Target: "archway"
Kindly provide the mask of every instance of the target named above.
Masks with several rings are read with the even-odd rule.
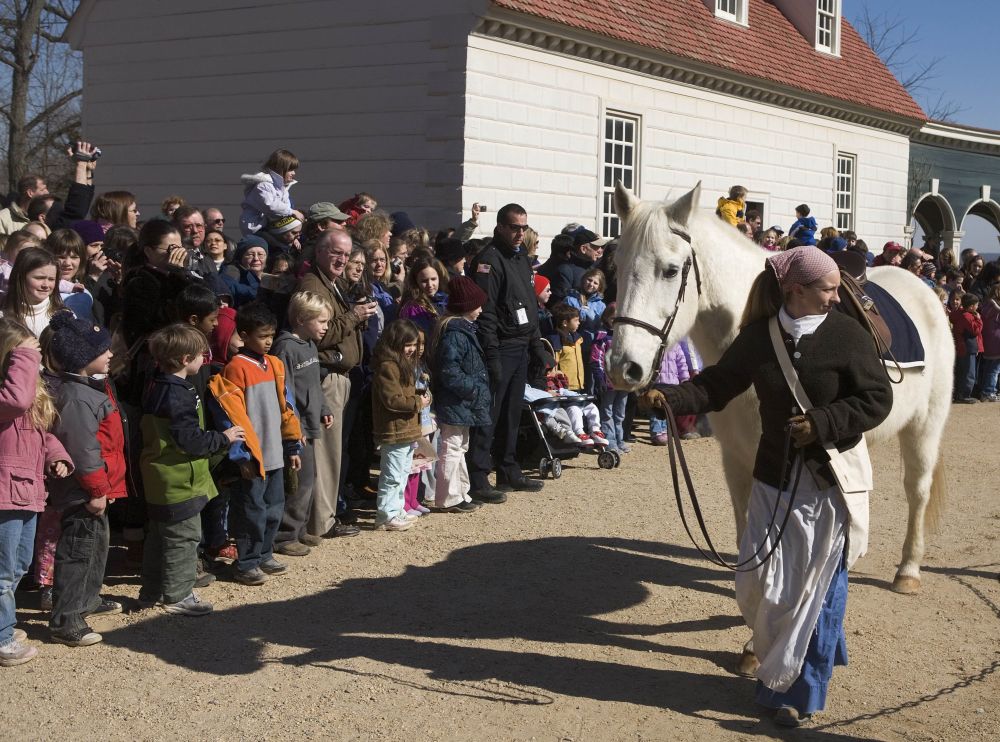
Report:
[[[941,235],[946,232],[953,232],[957,230],[958,224],[952,207],[944,197],[937,193],[928,192],[919,198],[911,215],[912,219],[924,234],[933,235]]]

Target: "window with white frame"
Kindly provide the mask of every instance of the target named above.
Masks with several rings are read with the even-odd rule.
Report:
[[[835,227],[841,231],[854,229],[854,212],[856,185],[856,155],[838,152],[836,166],[835,215]]]
[[[614,210],[614,195],[616,183],[620,180],[626,188],[633,190],[638,196],[638,162],[640,127],[641,118],[636,115],[613,111],[607,111],[605,115],[604,130],[604,151],[602,173],[601,229],[604,237],[618,237],[621,229],[620,221]]]
[[[716,17],[731,21],[743,25],[747,25],[747,0],[714,0]]]
[[[840,0],[817,0],[817,6],[816,49],[832,54],[839,54],[839,36]]]

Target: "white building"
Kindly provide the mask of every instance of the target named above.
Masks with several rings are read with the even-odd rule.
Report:
[[[303,160],[295,203],[345,199],[358,190],[371,190],[388,210],[404,210],[428,226],[456,225],[475,200],[494,209],[513,200],[525,206],[545,242],[568,221],[594,222],[608,235],[618,229],[607,196],[619,176],[646,198],[677,196],[702,179],[704,193],[715,198],[739,182],[763,210],[765,224],[789,226],[797,204],[807,202],[820,223],[852,228],[872,245],[903,237],[907,214],[909,140],[926,116],[840,14],[840,0],[440,0],[356,3],[303,0],[84,0],[71,28],[72,41],[84,54],[83,130],[106,151],[99,173],[100,187],[132,189],[147,214],[171,191],[197,204],[221,206],[235,218],[241,194],[239,179],[276,147],[288,147]]]

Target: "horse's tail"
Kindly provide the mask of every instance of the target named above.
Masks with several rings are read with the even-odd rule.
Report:
[[[946,485],[944,457],[940,454],[933,472],[928,503],[925,513],[925,528],[930,531],[935,531],[939,524],[946,505]]]

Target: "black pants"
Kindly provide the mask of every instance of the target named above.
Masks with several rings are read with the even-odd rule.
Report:
[[[527,375],[528,349],[526,345],[500,346],[501,377],[493,388],[493,400],[490,425],[472,428],[470,432],[470,446],[466,457],[472,491],[489,487],[488,476],[495,464],[498,483],[522,478],[523,474],[515,458],[518,428],[524,402],[523,397]]]
[[[103,582],[109,546],[109,530],[106,512],[98,517],[89,513],[82,504],[65,509],[61,522],[62,531],[56,548],[53,593],[53,609],[50,620],[50,629],[63,633],[87,628],[85,615],[95,610],[101,603],[100,592]]]
[[[351,441],[355,433],[354,426],[358,417],[363,395],[360,368],[355,367],[349,375],[351,383],[350,393],[343,414],[343,429],[340,474],[338,493],[337,514],[343,514],[347,509],[347,502],[346,497],[347,491],[348,473],[351,466],[351,456],[352,450]],[[372,438],[370,431],[366,437]]]

